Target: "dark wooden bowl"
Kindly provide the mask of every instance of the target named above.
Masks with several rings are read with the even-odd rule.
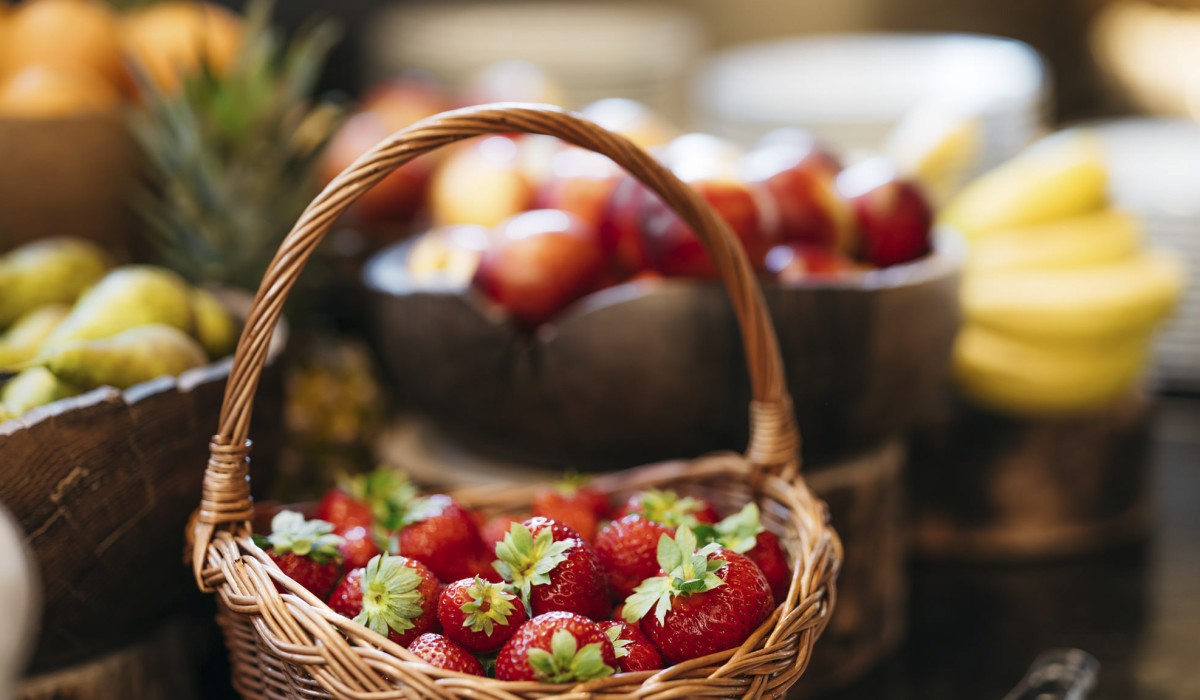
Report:
[[[232,357],[173,377],[164,377],[122,391],[108,387],[40,407],[19,418],[0,423],[0,500],[11,510],[26,534],[40,571],[44,609],[39,638],[30,673],[48,670],[111,650],[157,627],[186,601],[198,598],[192,574],[183,562],[183,531],[200,493],[208,451],[208,438],[218,426],[218,414]],[[268,481],[282,409],[282,373],[278,357],[286,343],[286,331],[281,328],[273,336],[272,364],[264,375],[255,406],[255,487]],[[223,301],[240,317],[248,311],[251,298],[243,294],[224,294]]]
[[[94,240],[119,258],[129,257],[135,244],[131,234],[136,231],[136,220],[129,203],[138,178],[138,149],[120,115],[90,115],[44,119],[0,119],[0,211],[0,248],[12,248],[33,240],[66,233]]]
[[[401,403],[428,416],[454,437],[485,453],[558,468],[607,469],[746,445],[747,415],[730,409],[750,401],[741,346],[730,304],[717,284],[685,280],[628,283],[590,295],[532,334],[519,331],[503,313],[470,289],[422,286],[409,277],[406,262],[412,243],[400,243],[376,254],[362,270],[369,316],[368,331]],[[879,445],[903,431],[935,406],[943,387],[958,320],[957,288],[961,246],[956,238],[944,236],[936,254],[915,263],[861,274],[842,281],[794,286],[765,285],[765,296],[778,333],[808,462],[831,461]]]

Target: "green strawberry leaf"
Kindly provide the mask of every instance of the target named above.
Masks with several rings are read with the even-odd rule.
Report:
[[[353,620],[386,637],[389,629],[401,633],[413,628],[415,619],[423,613],[423,599],[418,589],[422,579],[415,569],[404,566],[402,558],[384,555],[375,555],[366,566],[360,583],[362,592],[362,611]]]
[[[658,564],[668,575],[645,579],[626,600],[623,616],[627,622],[634,623],[640,620],[653,609],[656,617],[660,624],[664,622],[666,613],[670,611],[672,598],[678,595],[687,595],[705,592],[724,585],[724,581],[714,573],[727,564],[725,560],[708,558],[722,547],[716,543],[710,543],[697,550],[696,536],[689,527],[680,527],[673,539],[665,534],[660,537],[658,545]]]
[[[675,491],[651,489],[641,493],[641,513],[648,519],[656,521],[675,528],[682,527],[696,527],[699,523],[694,514],[703,508],[703,504],[697,499],[690,497],[680,497]]]
[[[671,599],[675,592],[671,579],[667,577],[654,577],[646,579],[635,588],[634,592],[626,598],[622,616],[625,621],[634,625],[653,609],[660,623],[664,622],[666,613],[670,610]]]
[[[574,545],[573,541],[554,541],[550,527],[543,528],[535,538],[522,523],[514,522],[502,541],[496,547],[497,560],[492,567],[516,590],[528,613],[532,617],[531,593],[533,586],[550,584],[549,575],[559,564],[567,559],[567,553]]]
[[[751,550],[756,545],[757,537],[765,529],[761,523],[759,507],[752,502],[747,504],[737,513],[731,515],[718,522],[715,527],[716,535],[714,539],[727,549],[740,553],[745,553]]]
[[[306,520],[302,514],[284,509],[275,515],[271,524],[271,534],[265,538],[265,542],[278,554],[293,553],[299,556],[307,556],[320,563],[334,560],[341,556],[339,548],[343,542],[343,538],[333,533],[333,525],[323,520]]]
[[[528,649],[527,657],[539,681],[550,683],[583,682],[605,677],[614,673],[614,669],[603,661],[602,647],[600,643],[591,643],[578,650],[576,638],[567,630],[559,629],[552,635],[550,652],[539,648]]]
[[[627,647],[633,643],[632,640],[621,639],[620,635],[623,629],[618,625],[614,625],[606,628],[605,633],[614,648],[615,656],[618,659],[628,656],[630,652]]]
[[[507,625],[510,617],[515,608],[512,602],[517,597],[506,591],[504,585],[489,582],[476,575],[473,583],[468,589],[468,593],[473,599],[461,605],[461,611],[467,614],[462,625],[474,632],[484,632],[487,637],[492,635],[496,624]]]

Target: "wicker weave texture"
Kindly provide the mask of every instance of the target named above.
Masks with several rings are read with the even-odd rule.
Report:
[[[235,687],[247,698],[586,698],[778,697],[803,674],[816,641],[831,615],[842,546],[829,524],[825,505],[813,496],[798,471],[799,437],[785,383],[777,341],[753,270],[731,231],[697,193],[630,141],[559,109],[535,105],[491,105],[440,114],[394,134],[348,167],[305,210],[267,270],[239,342],[205,476],[201,503],[189,532],[198,586],[218,594],[219,618],[232,657]],[[334,222],[356,198],[400,165],[426,152],[476,135],[513,132],[545,134],[608,156],[656,192],[691,226],[711,255],[738,317],[751,379],[751,439],[746,455],[720,454],[689,461],[670,462],[600,477],[595,486],[615,497],[653,486],[704,496],[730,511],[753,499],[760,505],[766,525],[778,534],[794,563],[789,596],[743,646],[653,672],[622,674],[579,685],[504,682],[435,669],[383,637],[340,616],[282,574],[249,537],[253,508],[247,480],[249,416],[270,338],[288,294],[312,252]],[[529,486],[465,490],[454,494],[464,505],[489,513],[528,511],[533,493]]]

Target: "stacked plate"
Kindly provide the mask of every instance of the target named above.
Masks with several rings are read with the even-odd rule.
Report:
[[[883,33],[816,36],[745,45],[717,53],[703,68],[694,84],[693,102],[704,129],[745,143],[778,126],[804,126],[844,149],[880,150],[891,132],[915,111],[939,110],[982,120],[983,136],[975,170],[982,171],[1004,161],[1039,135],[1050,99],[1049,78],[1040,56],[1026,44],[1004,38],[963,34],[889,34]]]
[[[700,54],[704,41],[700,23],[687,12],[653,4],[566,0],[550,1],[509,3],[479,2],[436,2],[397,4],[379,14],[366,44],[369,80],[409,69],[425,70],[454,86],[461,86],[489,65],[508,60],[530,61],[548,73],[566,91],[567,106],[578,107],[601,98],[622,97],[639,100],[672,118],[680,118],[686,74]]]
[[[1151,245],[1176,252],[1187,268],[1188,286],[1180,306],[1159,339],[1155,370],[1159,380],[1166,388],[1184,391],[1200,391],[1200,125],[1188,121],[1160,119],[1132,119],[1092,124],[1104,143],[1110,162],[1110,191],[1115,205],[1139,217]]]

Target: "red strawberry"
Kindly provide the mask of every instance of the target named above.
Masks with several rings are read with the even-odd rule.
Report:
[[[598,623],[613,644],[618,664],[622,672],[635,672],[662,669],[664,665],[662,656],[637,625],[633,625],[620,621],[599,621]]]
[[[791,582],[791,572],[786,555],[777,536],[762,527],[758,505],[750,503],[737,513],[727,517],[715,525],[715,540],[725,548],[745,555],[759,566],[770,586],[775,603],[779,604],[785,599]]]
[[[382,553],[372,528],[368,526],[355,526],[343,531],[341,535],[343,540],[340,549],[348,569],[365,567],[372,558]]]
[[[366,567],[350,571],[331,594],[328,604],[334,611],[387,637],[395,643],[406,646],[419,636],[433,629],[437,612],[437,597],[439,584],[435,576],[420,562],[406,557],[381,555],[372,559]]]
[[[510,529],[512,524],[522,522],[530,517],[530,515],[497,515],[487,520],[481,529],[481,536],[490,551],[494,551],[495,546],[501,542]]]
[[[617,514],[617,518],[635,513],[673,528],[683,526],[694,527],[700,524],[713,524],[719,519],[715,506],[710,502],[702,498],[682,497],[674,491],[653,489],[633,494]]]
[[[552,486],[541,489],[534,497],[532,507],[533,515],[554,519],[575,529],[588,542],[594,541],[597,526],[600,520],[607,517],[609,508],[606,495],[586,485],[586,481],[575,478],[570,478]]]
[[[484,675],[483,669],[478,660],[469,652],[452,641],[441,635],[432,633],[425,633],[416,638],[408,647],[409,651],[431,665],[440,668],[467,674],[480,676]]]
[[[619,621],[623,621],[623,616],[625,605],[623,601],[615,606],[612,610],[608,618],[610,620]]]
[[[604,572],[593,548],[579,537],[578,533],[565,525],[546,518],[534,517],[522,523],[515,523],[496,550],[497,560],[494,565],[505,581],[511,583],[531,616],[553,611],[566,611],[580,614],[593,619],[603,619],[610,609]]]
[[[582,616],[567,612],[557,611],[539,615],[522,625],[500,651],[496,663],[496,678],[505,681],[538,681],[548,683],[584,682],[605,677],[614,673],[617,667],[613,645],[599,625]]]
[[[624,599],[644,580],[655,575],[659,569],[656,554],[659,540],[663,534],[672,535],[672,529],[660,523],[635,514],[630,514],[607,524],[600,530],[595,545],[599,560],[606,573],[611,595],[618,599]]]
[[[485,568],[492,560],[479,532],[478,523],[470,512],[445,495],[437,494],[413,500],[409,503],[401,520],[398,539],[399,553],[423,562],[442,580],[447,582],[486,573]]]
[[[744,642],[771,613],[773,606],[770,588],[761,570],[745,556],[711,543],[697,551],[695,534],[688,528],[680,528],[674,539],[663,537],[659,547],[660,576],[645,580],[626,601],[624,615],[626,623],[640,622],[642,629],[670,664],[674,664],[738,646]]]
[[[333,525],[323,520],[306,520],[300,513],[284,510],[275,515],[271,523],[271,534],[266,537],[256,537],[256,541],[283,572],[293,580],[323,600],[342,573],[343,560],[339,547],[342,543],[342,538],[332,533]],[[281,592],[287,592],[283,587],[276,585]]]
[[[439,599],[438,614],[445,635],[453,641],[472,652],[485,653],[498,650],[528,618],[524,606],[518,601],[516,596],[506,591],[504,586],[476,577],[457,581],[446,586]]]
[[[371,507],[365,502],[351,495],[346,488],[336,487],[329,490],[318,504],[315,514],[316,518],[329,522],[333,525],[335,532],[340,532],[356,527],[370,527],[372,523]]]

